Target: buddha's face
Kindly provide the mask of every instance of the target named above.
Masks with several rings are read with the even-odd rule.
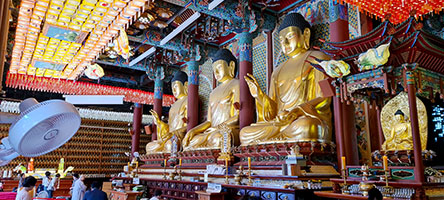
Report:
[[[399,122],[404,122],[404,115],[398,114],[396,115],[395,116],[395,120]]]
[[[306,28],[303,33],[298,27],[294,26],[291,26],[284,29],[279,32],[279,36],[281,47],[282,50],[285,55],[292,57],[296,55],[309,49],[310,28]]]
[[[183,85],[181,81],[174,81],[172,84],[172,92],[175,98],[179,99],[183,97],[184,96],[186,96],[187,92],[187,83],[186,81]]]
[[[235,63],[232,60],[229,65],[225,60],[218,60],[212,64],[214,76],[218,82],[223,82],[230,79],[234,78]]]

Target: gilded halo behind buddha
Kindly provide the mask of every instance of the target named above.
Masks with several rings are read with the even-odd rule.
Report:
[[[314,62],[314,60],[329,60],[329,57],[319,51],[310,50],[310,37],[311,35],[310,26],[303,16],[297,13],[290,13],[285,18],[279,28],[279,37],[283,53],[290,57],[287,61],[276,68],[273,72],[270,84],[270,89],[268,95],[264,92],[260,90],[257,80],[251,74],[245,77],[250,89],[252,96],[256,99],[257,118],[257,122],[249,126],[243,128],[240,133],[240,140],[242,145],[250,145],[260,143],[268,143],[280,141],[285,142],[320,142],[331,143],[331,113],[330,106],[331,98],[323,98],[318,82],[325,78],[324,74],[311,67],[310,62]]]
[[[218,51],[213,59],[213,72],[216,79],[220,84],[212,91],[209,98],[208,113],[207,121],[203,122],[192,129],[187,133],[183,141],[183,145],[184,151],[204,149],[220,149],[222,145],[224,132],[221,130],[230,129],[234,144],[238,143],[238,131],[239,133],[238,123],[239,111],[236,105],[239,104],[239,80],[234,78],[237,70],[237,63],[236,59],[228,49],[222,49]]]
[[[385,141],[382,147],[383,150],[393,151],[398,150],[413,150],[413,145],[412,132],[410,122],[408,118],[410,111],[409,112],[408,93],[402,92],[396,96],[389,101],[381,110],[381,125],[384,133]],[[423,102],[417,97],[416,98],[418,114],[418,119],[421,142],[421,149],[426,151],[428,127],[427,126],[427,114],[425,106]]]
[[[157,136],[158,140],[150,142],[146,146],[146,150],[147,154],[158,153],[170,153],[172,147],[172,143],[170,139],[175,135],[181,140],[185,134],[187,126],[186,122],[187,112],[187,90],[188,92],[187,82],[188,78],[186,73],[178,70],[175,74],[172,80],[172,88],[173,94],[177,100],[171,107],[169,114],[168,124],[162,121],[157,113],[153,110],[150,111],[154,118],[154,122],[157,126]]]

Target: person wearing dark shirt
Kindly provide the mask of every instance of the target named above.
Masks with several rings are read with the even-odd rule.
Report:
[[[100,184],[96,181],[94,181],[91,185],[91,190],[86,192],[84,196],[83,200],[108,200],[107,195],[105,192],[101,191],[101,189]]]

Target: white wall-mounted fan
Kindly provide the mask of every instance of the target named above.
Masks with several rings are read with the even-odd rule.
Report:
[[[1,140],[0,149],[0,166],[6,165],[12,160],[20,155],[27,157],[34,157],[46,154],[58,148],[64,144],[76,133],[80,126],[81,120],[80,116],[76,108],[71,104],[61,100],[51,100],[39,103],[33,98],[29,98],[20,103],[19,107],[21,115],[17,116],[6,115],[0,116],[1,123],[11,123],[9,131],[9,136]]]

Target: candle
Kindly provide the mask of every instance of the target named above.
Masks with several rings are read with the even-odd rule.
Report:
[[[251,169],[251,157],[248,157],[248,168]]]
[[[346,170],[346,160],[345,156],[342,156],[342,170]]]
[[[164,159],[164,167],[167,167],[167,161],[168,160]]]
[[[182,159],[180,157],[179,162],[179,166],[183,165],[182,164]]]
[[[383,167],[386,172],[388,169],[388,160],[387,156],[384,155],[383,158]]]
[[[136,162],[136,168],[138,168],[138,162]]]

